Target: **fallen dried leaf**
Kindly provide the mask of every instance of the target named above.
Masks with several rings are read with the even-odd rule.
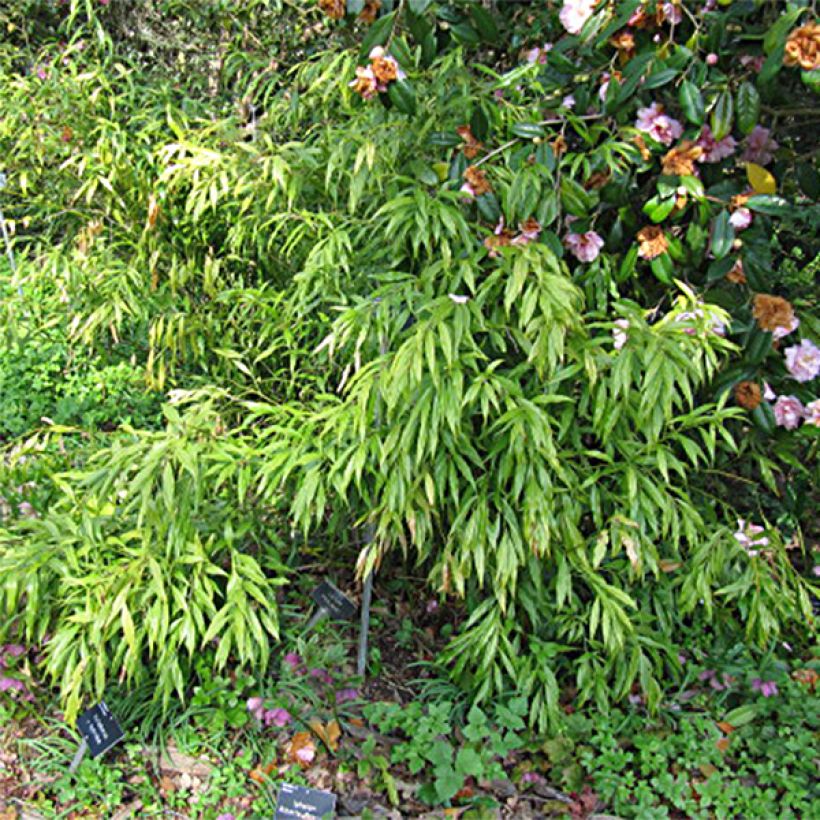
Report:
[[[339,741],[341,734],[341,729],[339,723],[334,720],[329,722],[325,725],[319,719],[314,719],[309,722],[310,728],[329,749],[334,752],[338,749]]]
[[[736,727],[729,723],[725,721],[721,721],[716,723],[717,727],[726,735],[730,735],[732,732],[736,731]]]
[[[716,747],[721,753],[725,753],[728,749],[730,744],[730,737],[723,737],[716,742]]]

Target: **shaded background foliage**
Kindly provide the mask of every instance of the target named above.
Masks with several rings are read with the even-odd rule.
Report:
[[[528,695],[531,721],[542,728],[558,720],[566,697],[606,704],[636,692],[655,708],[666,676],[678,673],[680,641],[705,628],[764,648],[779,636],[806,641],[817,522],[812,518],[817,430],[809,420],[787,431],[767,401],[738,405],[739,382],[814,401],[817,377],[795,384],[782,352],[797,337],[816,342],[817,147],[807,143],[817,71],[782,64],[790,32],[811,20],[807,3],[737,2],[677,18],[660,3],[600,3],[579,32],[568,32],[558,4],[383,3],[369,15],[365,4],[71,2],[30,2],[2,12],[0,139],[8,182],[0,201],[12,232],[17,274],[5,270],[2,435],[8,440],[2,494],[7,500],[0,545],[7,636],[47,641],[44,663],[73,715],[86,692],[100,693],[115,678],[185,697],[197,650],[218,639],[215,661],[264,668],[277,631],[275,587],[283,582],[294,528],[366,571],[405,556],[423,566],[443,600],[465,599],[468,617],[444,657],[459,682],[480,699],[513,689]],[[779,341],[755,313],[755,294],[787,296],[800,329]],[[696,164],[704,127],[737,145],[721,162]],[[753,169],[739,157],[764,126],[781,146]],[[755,550],[733,535],[737,516],[766,527],[766,550]],[[654,103],[681,128],[672,140],[640,126]],[[380,46],[401,71],[380,92],[369,86]],[[348,530],[370,523],[376,538],[361,552],[351,551]],[[751,225],[737,229],[730,217],[745,207]],[[641,231],[654,225],[657,248],[646,248]]]

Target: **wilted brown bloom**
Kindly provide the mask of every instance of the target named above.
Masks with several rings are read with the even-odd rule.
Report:
[[[654,14],[650,14],[647,10],[645,6],[641,6],[632,16],[627,23],[637,29],[645,29],[650,30],[660,26],[665,21],[665,15],[661,4],[659,4]]]
[[[101,234],[103,230],[103,224],[100,220],[95,220],[90,222],[78,232],[77,241],[78,250],[83,254],[87,253],[97,236]]]
[[[632,140],[639,150],[642,158],[645,162],[651,158],[651,154],[648,149],[643,138],[640,134],[636,134]]]
[[[725,278],[730,282],[734,284],[746,284],[746,277],[743,268],[742,259],[738,257],[732,268],[730,269]]]
[[[820,677],[816,671],[808,668],[803,668],[794,671],[792,674],[792,678],[799,683],[806,684],[810,689],[814,690],[816,687]]]
[[[662,169],[664,174],[669,175],[678,175],[683,176],[695,174],[695,162],[703,153],[703,148],[695,143],[694,141],[684,140],[680,145],[670,150],[662,159]]]
[[[550,144],[554,153],[556,157],[560,157],[567,149],[567,144],[565,139],[563,135],[558,135]]]
[[[650,260],[662,255],[668,249],[668,242],[662,229],[659,226],[651,225],[643,228],[638,232],[637,237],[639,244],[639,249],[638,254],[643,258]]]
[[[785,66],[798,66],[807,71],[811,71],[820,67],[820,23],[812,22],[798,28],[791,32],[785,45],[784,62]]]
[[[611,175],[608,171],[597,171],[590,175],[584,184],[584,188],[587,190],[591,190],[600,189],[609,182]]]
[[[464,171],[464,178],[475,196],[480,196],[490,192],[492,188],[486,177],[485,172],[481,169],[471,166]]]
[[[754,297],[753,308],[753,315],[761,329],[772,332],[779,328],[787,330],[793,329],[795,317],[792,305],[785,298],[767,294],[758,294]]]
[[[730,202],[730,208],[732,211],[746,206],[753,193],[754,192],[746,192],[748,193],[739,194],[732,196]]]
[[[345,0],[319,0],[319,7],[326,15],[332,19],[337,20],[341,19],[345,16],[346,10],[346,4]]]
[[[458,126],[456,131],[463,141],[461,148],[466,158],[471,159],[475,158],[480,152],[483,146],[481,142],[477,140],[473,134],[469,125]]]
[[[358,16],[358,19],[363,22],[369,24],[374,22],[381,5],[381,0],[366,0],[364,7]]]
[[[618,51],[619,60],[622,65],[628,62],[635,55],[635,42],[633,34],[629,30],[624,30],[613,36],[610,42]]]
[[[483,242],[484,246],[489,252],[489,257],[493,258],[498,256],[498,249],[502,247],[508,246],[512,243],[513,236],[512,232],[506,229],[498,230],[492,234],[486,237]]]
[[[379,83],[386,84],[398,78],[398,65],[395,59],[389,57],[379,56],[375,56],[371,58],[371,69],[376,79]]]
[[[753,410],[761,403],[762,395],[759,385],[750,381],[741,381],[735,386],[734,395],[737,404],[747,410]]]

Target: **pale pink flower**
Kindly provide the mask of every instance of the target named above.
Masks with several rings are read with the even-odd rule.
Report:
[[[519,228],[519,234],[514,237],[511,241],[511,245],[523,246],[538,240],[541,232],[541,226],[536,220],[531,219],[524,222],[520,222],[518,226]]]
[[[309,670],[309,677],[316,679],[323,683],[328,685],[332,683],[332,677],[327,670],[319,668],[314,668]]]
[[[15,691],[25,692],[26,688],[22,681],[8,677],[0,677],[0,692]]]
[[[749,227],[752,221],[752,214],[749,208],[742,207],[735,210],[731,215],[729,219],[730,224],[734,227],[736,231],[742,231]]]
[[[668,1],[663,3],[662,7],[665,19],[669,24],[678,25],[682,20],[682,12],[680,7],[677,3],[669,2]]]
[[[759,554],[759,550],[752,549],[759,546],[763,547],[769,545],[769,539],[761,534],[766,530],[761,526],[747,522],[743,519],[738,519],[738,530],[733,534],[736,540],[751,556],[755,556]]]
[[[716,140],[713,135],[709,126],[704,125],[696,144],[704,150],[698,160],[699,162],[716,163],[730,156],[736,151],[737,143],[733,137],[729,135],[720,140]]]
[[[761,71],[765,61],[765,57],[761,55],[742,55],[739,59],[740,63],[743,67],[748,68],[757,73]]]
[[[785,350],[786,366],[793,378],[799,382],[807,382],[813,380],[820,372],[820,349],[807,339],[803,339],[800,343]]]
[[[742,155],[741,159],[746,162],[752,162],[764,166],[770,163],[774,156],[774,152],[778,149],[779,145],[770,135],[770,130],[761,126],[755,126],[751,133],[746,137],[744,153]]]
[[[301,746],[296,750],[296,757],[301,761],[305,763],[311,763],[316,754],[315,747],[311,744],[307,745]]]
[[[778,693],[778,688],[775,681],[763,681],[757,678],[752,681],[751,686],[753,690],[758,691],[765,697],[775,697]]]
[[[801,402],[795,396],[787,395],[782,395],[777,398],[773,408],[776,424],[789,430],[793,430],[799,425],[804,414],[804,408]]]
[[[767,401],[774,401],[777,397],[771,387],[768,383],[764,381],[764,389],[763,398]]]
[[[602,81],[598,93],[599,98],[603,103],[606,99],[609,84],[611,80],[611,75],[607,72],[602,73]]]
[[[680,122],[663,113],[663,106],[658,103],[653,103],[650,107],[639,109],[637,113],[636,128],[646,133],[655,140],[665,145],[669,145],[683,134],[683,128]]]
[[[264,712],[264,722],[266,726],[274,725],[281,728],[291,722],[292,718],[291,714],[286,710],[280,707],[278,707]]]
[[[264,714],[264,699],[261,697],[252,697],[247,700],[247,709],[257,720],[262,721]]]
[[[791,321],[791,322],[787,327],[777,326],[772,333],[773,339],[776,340],[781,339],[788,335],[798,328],[800,321],[795,315]]]
[[[562,100],[561,106],[568,109],[572,109],[575,106],[576,102],[574,95],[570,94],[565,96]]]
[[[594,231],[589,231],[583,234],[573,233],[567,234],[564,240],[564,243],[577,259],[582,262],[592,262],[599,254],[604,244],[604,240]]]
[[[630,322],[626,319],[619,319],[614,322],[615,326],[612,331],[613,343],[614,350],[619,350],[623,348],[628,338],[627,333]]]
[[[814,426],[820,427],[820,399],[815,399],[804,407],[804,423]]]
[[[553,43],[544,43],[543,46],[533,48],[526,52],[526,61],[531,64],[537,63],[546,65],[548,52],[553,48]]]
[[[574,34],[578,34],[581,30],[588,19],[592,16],[597,0],[564,0],[564,4],[559,15],[560,22],[569,33]]]
[[[706,54],[706,61],[707,65],[712,66],[717,65],[719,59],[717,54],[713,53]]]

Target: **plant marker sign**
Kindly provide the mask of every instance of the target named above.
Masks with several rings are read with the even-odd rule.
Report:
[[[124,732],[113,714],[103,701],[88,709],[77,720],[77,728],[82,736],[82,740],[70,768],[71,773],[76,770],[87,751],[95,758],[105,753],[124,738]]]
[[[335,815],[336,795],[330,792],[322,791],[289,784],[283,783],[279,791],[275,816],[275,820],[287,819],[292,820],[296,818],[300,820],[318,820],[322,818],[333,818]]]
[[[330,581],[325,580],[310,594],[318,608],[307,625],[306,632],[314,626],[323,618],[327,616],[337,620],[348,620],[353,616],[356,610],[356,605]]]

